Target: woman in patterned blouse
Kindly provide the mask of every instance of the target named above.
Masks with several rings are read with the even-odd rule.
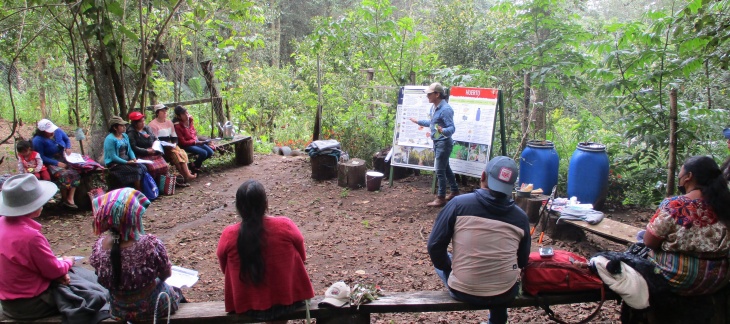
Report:
[[[672,291],[678,295],[691,296],[709,294],[719,290],[726,285],[730,277],[729,265],[730,237],[728,230],[730,222],[730,191],[719,167],[712,158],[704,156],[696,156],[688,159],[681,168],[678,178],[679,191],[682,195],[665,199],[660,205],[647,227],[644,239],[645,244],[653,250],[652,260],[656,263],[662,275],[667,281]]]
[[[161,241],[154,236],[144,233],[142,216],[150,202],[142,193],[129,187],[111,191],[93,200],[94,220],[93,226],[95,234],[108,233],[99,238],[93,248],[90,263],[97,270],[98,282],[109,290],[111,297],[111,313],[115,318],[130,321],[150,320],[154,315],[154,309],[158,295],[163,291],[170,296],[170,305],[172,314],[177,310],[182,297],[181,293],[164,282],[171,274],[171,265],[165,247]],[[167,312],[168,306],[163,297],[159,304],[158,313],[163,314]]]

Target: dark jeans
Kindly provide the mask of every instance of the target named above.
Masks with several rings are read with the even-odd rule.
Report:
[[[453,143],[452,139],[448,138],[446,140],[434,141],[435,165],[435,169],[438,181],[438,190],[437,192],[438,196],[442,197],[446,196],[446,189],[447,185],[450,186],[451,192],[458,192],[459,188],[449,164],[449,159],[453,149]]]
[[[519,283],[515,283],[514,286],[504,293],[499,295],[486,297],[480,296],[476,296],[460,292],[456,290],[449,288],[447,275],[441,270],[437,268],[434,268],[437,274],[444,284],[449,290],[450,296],[456,300],[472,304],[483,306],[490,311],[488,323],[491,324],[503,324],[507,323],[508,317],[507,309],[506,305],[516,298],[519,292]]]
[[[193,164],[198,168],[200,168],[205,160],[213,156],[213,150],[209,146],[204,144],[196,145],[183,148],[185,151],[192,154],[196,154],[197,158]]]

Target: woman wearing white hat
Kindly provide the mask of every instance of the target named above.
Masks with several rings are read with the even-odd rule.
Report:
[[[36,131],[32,140],[33,150],[40,154],[44,164],[48,169],[61,191],[64,205],[70,208],[77,208],[74,199],[75,189],[80,185],[80,176],[79,172],[69,167],[63,155],[71,153],[71,144],[70,140],[64,131],[47,119],[43,119],[38,122]]]
[[[54,300],[51,283],[55,281],[62,284],[69,284],[68,270],[74,265],[74,257],[64,257],[59,261],[52,251],[49,243],[41,232],[41,225],[33,219],[39,216],[43,206],[58,190],[55,184],[47,181],[40,181],[32,174],[21,174],[9,178],[3,185],[0,194],[0,218],[0,278],[0,304],[5,315],[12,318],[25,320],[40,318],[58,313],[58,309]]]

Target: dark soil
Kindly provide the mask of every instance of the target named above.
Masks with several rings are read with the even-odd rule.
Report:
[[[443,290],[444,286],[434,272],[426,250],[426,243],[438,210],[424,206],[434,197],[430,193],[431,175],[412,176],[395,182],[391,188],[385,181],[380,191],[349,190],[338,187],[336,179],[320,182],[312,180],[308,157],[284,157],[276,155],[256,155],[254,164],[244,167],[225,166],[205,173],[188,188],[181,188],[172,196],[164,196],[154,202],[145,215],[145,231],[163,239],[173,264],[200,271],[200,279],[194,287],[185,289],[187,299],[194,302],[223,300],[223,279],[215,253],[220,234],[225,226],[239,221],[234,206],[235,191],[244,180],[253,178],[263,183],[268,193],[270,214],[285,216],[293,220],[304,235],[307,249],[307,269],[317,294],[322,295],[329,285],[336,281],[376,283],[387,292],[426,290]],[[69,213],[63,209],[50,205],[39,220],[44,225],[43,231],[57,255],[86,256],[81,262],[86,268],[92,245],[96,238],[91,232],[92,212]],[[488,310],[460,312],[407,314],[373,314],[372,323],[477,323],[488,320]],[[600,250],[620,250],[626,247],[587,233],[580,242],[559,242],[546,237],[546,244],[573,251],[587,257]],[[632,209],[608,212],[608,217],[637,226],[644,226],[652,211]],[[510,309],[510,323],[549,322],[542,310],[531,308]],[[561,317],[574,322],[592,312],[596,305],[590,303],[552,307]],[[594,322],[617,323],[620,306],[614,301],[608,301]],[[8,171],[15,162],[15,157],[3,151],[7,158],[2,167]],[[464,192],[473,189],[464,187]]]

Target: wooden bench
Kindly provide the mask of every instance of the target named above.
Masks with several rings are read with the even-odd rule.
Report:
[[[316,319],[318,324],[326,324],[345,323],[358,324],[370,322],[370,314],[387,313],[405,313],[438,312],[481,310],[486,308],[465,303],[452,299],[447,291],[417,291],[415,292],[404,292],[390,293],[370,303],[362,305],[358,308],[350,307],[338,309],[324,308],[318,308],[318,302],[324,297],[318,296],[311,300],[310,313],[311,318]],[[179,324],[194,323],[208,323],[212,324],[223,323],[257,323],[250,318],[240,315],[230,315],[225,312],[223,301],[205,302],[180,304],[180,309],[171,316],[170,322]],[[510,308],[538,306],[540,301],[549,305],[570,304],[600,301],[600,292],[596,291],[543,296],[539,298],[528,296],[519,296],[510,304]],[[61,323],[61,316],[55,316],[33,321],[13,321],[0,316],[0,323]],[[278,320],[306,319],[306,308],[302,307]],[[619,296],[606,289],[606,300],[618,300]],[[158,318],[158,322],[165,323],[166,317]],[[102,323],[118,323],[111,320],[107,320]]]
[[[251,136],[235,136],[233,139],[221,141],[215,144],[218,150],[229,151],[232,147],[235,158],[235,164],[242,166],[250,165],[253,161],[253,141]]]
[[[588,224],[587,222],[570,220],[561,220],[561,223],[564,222],[582,229],[610,239],[616,241],[623,243],[632,243],[636,242],[636,234],[643,229],[606,218],[604,218],[601,222],[595,225]]]

